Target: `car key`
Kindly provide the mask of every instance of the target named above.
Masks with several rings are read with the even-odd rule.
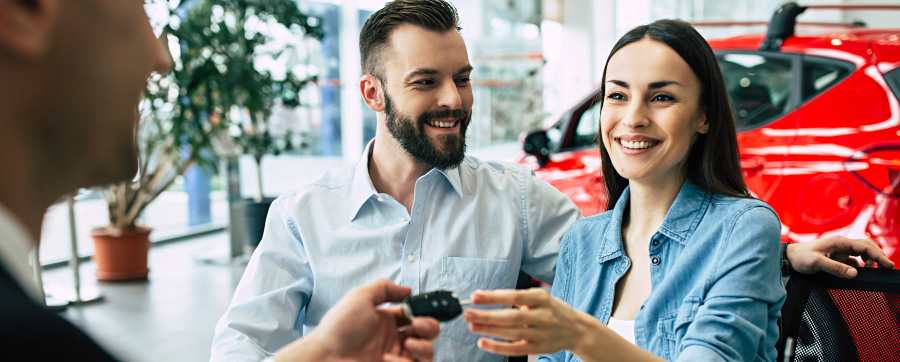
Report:
[[[441,322],[451,321],[462,314],[462,306],[471,303],[467,300],[460,301],[451,291],[443,290],[438,290],[408,297],[403,302],[403,310],[405,315],[411,319],[414,317],[431,317],[436,319]]]

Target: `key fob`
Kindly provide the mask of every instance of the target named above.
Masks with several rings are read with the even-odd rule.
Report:
[[[408,297],[404,300],[403,305],[404,312],[409,318],[418,317],[431,317],[441,322],[451,321],[462,314],[462,307],[459,300],[450,291],[442,290],[438,290]]]

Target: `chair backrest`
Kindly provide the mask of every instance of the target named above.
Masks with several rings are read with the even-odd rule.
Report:
[[[842,279],[823,273],[811,275],[793,274],[787,285],[787,299],[782,310],[781,333],[778,344],[779,361],[900,361],[900,270],[862,268],[855,279]]]

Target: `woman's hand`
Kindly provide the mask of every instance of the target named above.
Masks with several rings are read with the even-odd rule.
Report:
[[[581,340],[594,332],[590,330],[601,324],[594,318],[569,306],[562,301],[551,296],[545,289],[533,288],[526,290],[511,290],[479,291],[472,294],[473,304],[492,305],[506,305],[515,307],[510,309],[489,310],[467,309],[463,316],[469,324],[470,330],[481,335],[496,337],[509,342],[504,342],[486,338],[479,338],[478,347],[492,353],[511,356],[552,353],[563,350],[574,350]]]

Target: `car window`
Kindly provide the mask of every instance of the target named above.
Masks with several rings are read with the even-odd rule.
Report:
[[[595,145],[595,140],[599,131],[600,111],[601,102],[597,102],[582,113],[579,118],[573,141],[572,148],[577,148]]]
[[[854,68],[852,64],[836,60],[805,56],[802,61],[803,65],[802,90],[803,101],[808,100],[836,84],[851,74]]]
[[[900,67],[890,71],[885,74],[885,78],[891,89],[893,93],[896,98],[900,99]]]
[[[744,130],[756,128],[767,124],[787,112],[789,107],[796,74],[793,69],[793,61],[788,57],[763,54],[739,53],[725,53],[717,55],[719,62],[734,111],[738,130]]]

